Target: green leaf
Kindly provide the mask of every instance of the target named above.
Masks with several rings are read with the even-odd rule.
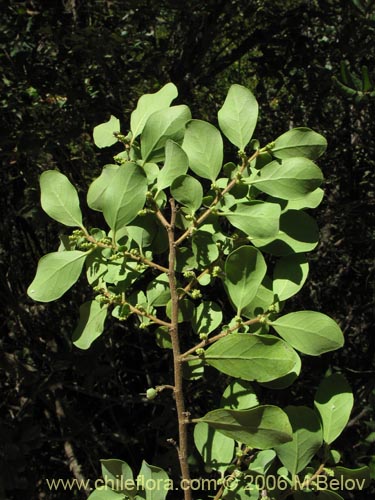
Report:
[[[226,289],[239,314],[247,305],[251,303],[257,292],[266,273],[267,267],[261,252],[254,248],[249,246],[243,246],[238,248],[228,255],[225,265],[225,279],[224,281]]]
[[[223,315],[221,308],[217,303],[210,301],[203,301],[194,311],[191,323],[193,329],[196,334],[209,334],[214,330],[221,324]]]
[[[143,162],[150,161],[158,162],[164,159],[164,147],[168,138],[178,142],[183,138],[185,123],[192,118],[189,108],[184,105],[179,105],[157,111],[152,114],[148,119],[143,130],[141,137],[141,151]]]
[[[110,164],[104,166],[102,172],[99,177],[94,180],[91,184],[88,190],[87,197],[87,202],[89,207],[94,210],[99,211],[103,211],[104,196],[104,192],[112,182],[118,171],[121,167],[118,165],[114,165]]]
[[[322,380],[315,395],[315,407],[320,416],[323,427],[323,436],[324,440],[327,444],[331,444],[343,431],[349,419],[353,404],[353,395],[350,386],[344,377],[339,374],[334,374]]]
[[[187,208],[190,214],[193,215],[200,207],[202,203],[203,193],[203,189],[201,185],[198,180],[188,175],[182,175],[173,181],[171,188],[171,193],[175,200]]]
[[[266,201],[279,204],[283,213],[289,210],[301,210],[309,208],[316,208],[321,202],[324,196],[324,192],[321,188],[317,188],[317,189],[301,198],[294,200],[283,200],[279,198],[272,197],[268,197]]]
[[[221,169],[223,161],[223,141],[220,133],[212,124],[199,120],[191,120],[187,125],[182,146],[188,157],[190,169],[199,176],[214,181],[218,175]]]
[[[100,148],[110,147],[118,141],[114,134],[120,132],[120,123],[119,119],[111,115],[110,119],[106,122],[96,126],[93,131],[93,137],[95,145]]]
[[[258,114],[258,104],[252,93],[246,88],[240,85],[235,84],[230,87],[224,103],[218,114],[218,119],[220,128],[229,141],[243,151],[252,137],[257,122]]]
[[[204,373],[204,365],[202,360],[200,359],[193,359],[183,364],[183,375],[184,379],[192,381],[192,380],[196,380],[201,379]]]
[[[255,472],[259,474],[265,475],[272,464],[272,463],[276,457],[276,454],[274,450],[264,450],[257,452],[255,458],[250,462],[249,466],[249,470]]]
[[[303,286],[307,278],[309,270],[309,265],[304,254],[291,254],[293,255],[286,256],[278,260],[274,269],[273,282],[273,291],[277,296],[279,301],[284,301],[295,295]]]
[[[205,268],[217,260],[219,256],[219,251],[212,234],[203,230],[199,230],[194,233],[191,244],[194,255],[198,264],[201,268]]]
[[[146,295],[149,306],[157,307],[161,306],[165,306],[169,301],[171,297],[169,281],[168,277],[164,272],[151,281],[148,285]]]
[[[184,150],[176,143],[170,140],[167,140],[165,148],[165,161],[164,165],[160,171],[157,180],[157,186],[158,190],[161,190],[171,186],[171,185],[176,178],[182,175],[185,175],[188,169],[188,158]]]
[[[231,224],[245,233],[250,239],[255,238],[271,238],[276,236],[279,230],[279,222],[281,213],[280,206],[274,203],[268,203],[260,201],[250,201],[232,206],[229,211],[220,213],[220,215],[225,215]]]
[[[193,315],[194,310],[194,306],[193,302],[187,299],[182,299],[184,300],[180,300],[179,304],[178,319],[178,323],[185,322],[190,322]],[[166,313],[169,319],[171,319],[172,311],[172,304],[171,299],[167,304],[166,309]]]
[[[80,275],[86,258],[88,253],[79,251],[66,251],[64,252],[55,252],[47,254],[40,259],[38,265],[36,275],[28,288],[27,293],[34,300],[42,302],[49,302],[60,298],[78,279]]]
[[[177,97],[178,93],[176,86],[172,83],[167,83],[158,91],[154,93],[142,95],[139,99],[136,108],[131,115],[130,125],[132,134],[132,141],[140,134],[141,134],[149,117],[155,112],[169,107],[172,101]]]
[[[137,485],[141,485],[145,491],[145,496],[146,500],[165,500],[169,490],[172,488],[172,482],[169,478],[166,472],[162,469],[158,467],[149,464],[143,460],[142,464],[141,469],[137,478]]]
[[[194,441],[195,445],[203,459],[205,467],[224,472],[230,464],[234,454],[234,448],[235,442],[230,438],[217,431],[204,422],[199,422],[194,429]]]
[[[126,231],[128,236],[130,240],[134,241],[141,251],[145,248],[149,247],[152,244],[158,230],[158,225],[153,214],[145,214],[147,215],[138,216],[133,220],[131,224],[126,227]]]
[[[160,348],[167,349],[172,349],[171,335],[167,327],[158,327],[155,331],[155,337],[156,343]]]
[[[75,227],[73,226],[83,227],[82,218],[77,191],[66,176],[57,171],[50,170],[42,173],[40,178],[41,198],[41,205],[44,211],[53,219],[67,226]]]
[[[268,276],[265,276],[255,296],[251,302],[242,310],[241,315],[247,318],[253,318],[268,311],[271,305],[275,302],[274,298],[274,294],[272,288],[272,282]]]
[[[311,311],[298,311],[281,317],[271,323],[273,327],[282,338],[297,350],[305,354],[316,356],[341,348],[344,343],[344,338],[341,330],[337,323],[329,317],[319,312]]]
[[[245,410],[239,410],[219,409],[211,411],[198,421],[206,422],[211,426],[228,437],[240,442],[252,448],[267,449],[292,440],[292,429],[287,416],[281,409],[275,406],[267,405]]]
[[[361,491],[366,488],[370,486],[371,480],[370,471],[369,467],[365,466],[355,469],[349,469],[341,466],[337,466],[332,468],[334,474],[334,478],[338,480],[339,484],[344,484],[346,489],[351,491],[356,489]],[[338,486],[337,481],[335,481],[335,486]],[[332,487],[333,486],[332,481],[330,485]]]
[[[88,498],[88,500],[125,500],[125,495],[121,493],[114,491],[108,487],[106,486],[101,486],[92,492]]]
[[[296,351],[293,350],[294,356],[294,364],[292,369],[285,375],[269,382],[265,382],[260,383],[265,387],[273,390],[277,390],[284,389],[288,387],[293,384],[300,374],[302,365],[302,363],[300,358]]]
[[[250,381],[254,381],[265,382],[273,380],[287,374],[295,366],[295,360],[294,351],[284,342],[274,336],[266,335],[245,334],[233,333],[217,341],[206,349],[204,358],[207,363],[222,372],[228,375]]]
[[[133,478],[133,474],[132,470],[127,463],[117,459],[107,459],[105,460],[101,459],[101,469],[102,475],[107,486],[111,487],[114,490],[124,493],[133,498],[136,494],[136,484]]]
[[[312,497],[316,500],[344,500],[342,496],[341,496],[337,493],[336,492],[324,489],[321,491],[319,491],[318,496]],[[325,485],[325,480],[324,483]]]
[[[310,408],[303,406],[287,406],[284,410],[288,417],[293,429],[293,440],[283,444],[275,448],[278,456],[283,465],[286,467],[293,477],[305,468],[323,444],[322,429],[318,418],[315,412]]]
[[[264,251],[277,256],[284,256],[296,253],[300,253],[312,251],[318,245],[319,235],[319,229],[314,219],[307,214],[298,210],[290,210],[280,216],[280,230],[276,238],[262,239],[253,239],[252,242],[256,247],[260,247]]]
[[[293,200],[301,198],[307,194],[314,191],[322,183],[323,175],[320,169],[310,160],[306,158],[296,157],[294,158],[288,158],[280,162],[275,160],[265,166],[254,175],[247,180],[247,183],[254,186],[261,191],[269,195],[288,200]]]
[[[315,160],[321,156],[325,151],[327,147],[327,141],[323,136],[306,127],[299,127],[290,130],[280,136],[274,141],[274,145],[271,149],[273,156],[280,159],[284,159],[294,157],[303,157]]]
[[[126,163],[118,169],[112,177],[111,181],[105,190],[103,196],[102,210],[106,221],[114,232],[133,221],[137,215],[139,210],[143,208],[146,199],[147,187],[147,178],[142,168],[134,163]]]
[[[104,325],[107,313],[107,307],[102,305],[98,301],[94,300],[92,301],[86,302],[80,306],[80,318],[77,326],[73,333],[72,340],[75,346],[81,349],[87,349],[91,346],[92,342],[98,338],[103,333]]]
[[[220,406],[226,408],[238,410],[242,410],[251,408],[259,405],[258,399],[253,387],[249,382],[241,380],[233,380],[226,388],[222,396]]]

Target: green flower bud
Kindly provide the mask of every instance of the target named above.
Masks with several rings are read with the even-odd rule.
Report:
[[[146,397],[148,400],[152,400],[156,398],[158,394],[157,390],[154,388],[148,388],[146,392]]]

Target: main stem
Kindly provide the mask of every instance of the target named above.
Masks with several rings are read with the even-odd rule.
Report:
[[[171,296],[171,303],[172,307],[170,332],[173,352],[174,378],[174,391],[178,421],[179,438],[178,449],[178,454],[184,488],[184,500],[192,500],[190,485],[190,474],[188,462],[187,429],[187,417],[183,393],[183,383],[181,354],[178,330],[179,297],[176,284],[175,273],[176,250],[175,235],[176,205],[172,198],[170,201],[171,211],[171,220],[170,224],[164,224],[168,233],[169,247],[169,264],[168,273]]]

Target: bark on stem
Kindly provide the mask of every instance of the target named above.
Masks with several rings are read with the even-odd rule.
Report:
[[[184,500],[192,500],[190,485],[190,473],[188,463],[187,434],[187,418],[183,393],[182,362],[180,358],[181,353],[178,330],[179,297],[176,284],[175,273],[176,250],[175,237],[175,232],[176,208],[174,200],[170,199],[171,213],[171,220],[170,224],[164,224],[168,233],[169,247],[169,266],[168,273],[171,296],[171,303],[172,307],[171,314],[171,323],[170,330],[173,354],[174,374],[174,391],[178,421],[179,441],[177,450],[179,459],[182,477],[186,489],[184,489]]]

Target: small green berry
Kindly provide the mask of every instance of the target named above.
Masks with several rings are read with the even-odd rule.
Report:
[[[148,400],[152,400],[156,398],[158,394],[157,390],[154,388],[148,388],[146,392],[146,397]]]

